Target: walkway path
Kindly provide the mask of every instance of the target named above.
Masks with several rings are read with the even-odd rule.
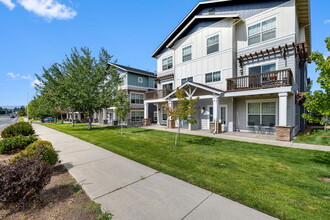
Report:
[[[303,149],[314,150],[325,151],[329,151],[330,153],[330,146],[318,145],[295,143],[293,141],[289,142],[279,141],[275,140],[274,136],[273,135],[269,135],[261,134],[256,135],[243,132],[230,132],[219,134],[213,134],[205,130],[198,130],[190,131],[186,129],[181,129],[181,133],[195,135],[210,137],[217,138],[232,140],[242,141],[246,142],[263,144],[279,146],[285,147],[289,147]],[[154,125],[146,127],[143,128],[150,129],[159,130],[173,132],[177,132],[177,129],[169,129],[164,126]]]
[[[51,141],[56,149],[59,153],[61,161],[68,169],[71,174],[82,186],[91,199],[101,204],[103,210],[114,214],[114,220],[166,220],[193,220],[244,219],[265,220],[274,218],[265,214],[223,197],[170,176],[166,175],[155,170],[118,155],[72,136],[63,133],[40,125],[34,124],[34,128],[41,139]]]

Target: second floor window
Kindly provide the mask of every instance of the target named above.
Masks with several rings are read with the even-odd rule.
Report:
[[[131,93],[131,103],[134,104],[143,104],[144,102],[144,96],[143,94],[135,93]]]
[[[162,60],[162,65],[163,71],[170,69],[174,68],[173,67],[173,58],[172,56],[167,58],[166,58]]]
[[[276,36],[276,18],[272,18],[272,19],[267,20],[249,27],[248,28],[248,45],[250,45],[264,41],[275,38]]]
[[[173,83],[170,83],[162,85],[162,88],[165,89],[169,90],[173,90]]]
[[[219,51],[219,35],[214,35],[216,36],[213,36],[207,39],[207,54],[209,54]]]
[[[188,61],[192,59],[192,50],[191,52],[192,46],[187,46],[189,47],[186,47],[182,49],[182,53],[183,57],[181,58],[183,58],[183,62]]]
[[[209,73],[205,74],[205,81],[206,83],[213,82],[221,81],[221,72],[219,71],[211,73]]]
[[[181,83],[182,85],[186,83],[187,82],[193,82],[193,77],[187,77],[189,78],[185,78],[181,79]]]

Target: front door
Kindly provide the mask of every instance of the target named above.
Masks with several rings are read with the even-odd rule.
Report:
[[[228,131],[228,125],[227,110],[227,105],[221,105],[219,106],[220,110],[220,121],[222,125],[222,131]]]
[[[113,113],[111,112],[109,113],[108,114],[108,123],[111,124],[112,124],[113,120]]]
[[[211,129],[210,128],[210,123],[213,122],[213,107],[212,105],[208,105],[210,106],[206,106],[208,107],[206,108],[204,113],[202,113],[201,118],[201,128],[207,130]]]

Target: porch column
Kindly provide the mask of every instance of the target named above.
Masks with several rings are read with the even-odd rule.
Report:
[[[288,126],[287,119],[288,100],[288,93],[279,93],[279,124],[280,125],[276,126],[276,139],[282,141],[291,141],[291,130],[292,130],[291,126]]]
[[[221,123],[219,121],[219,97],[214,97],[213,100],[213,122],[211,122],[211,132],[215,134],[217,134],[221,133]]]
[[[101,124],[103,119],[102,115],[103,117],[101,110],[99,110],[98,117],[99,115],[98,123]]]
[[[169,117],[168,115],[167,124],[167,128],[175,128],[175,122],[170,115]],[[170,109],[173,109],[173,101],[168,101],[168,105]]]
[[[150,126],[151,123],[150,122],[149,113],[148,109],[149,111],[149,103],[144,103],[144,118],[143,125],[146,126]]]
[[[117,124],[118,126],[118,121],[117,116],[114,108],[113,110],[113,123],[112,124],[116,126]]]
[[[161,106],[158,102],[156,105],[157,105],[157,124],[160,125],[161,124],[160,119],[161,121]]]
[[[108,124],[107,115],[107,109],[105,108],[103,108],[103,124]]]

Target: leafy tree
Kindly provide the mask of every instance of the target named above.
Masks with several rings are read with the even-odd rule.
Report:
[[[183,120],[187,120],[187,122],[193,124],[198,123],[194,119],[192,115],[196,113],[195,104],[199,99],[199,97],[198,97],[194,99],[186,97],[184,90],[185,89],[177,89],[175,95],[177,99],[178,97],[177,106],[174,108],[172,108],[167,104],[164,109],[168,110],[168,116],[170,116],[174,121],[178,120],[179,124],[177,133],[176,133],[174,146],[178,146],[179,145],[180,137],[180,128]]]
[[[326,129],[330,121],[330,56],[326,57],[320,52],[313,52],[310,58],[317,66],[316,71],[320,73],[320,74],[317,80],[321,87],[321,90],[317,90],[313,92],[309,91],[304,94],[306,101],[304,105],[310,114],[303,114],[302,117],[309,121],[319,122],[320,124],[324,125]],[[326,47],[330,53],[330,37],[325,39]]]
[[[97,58],[93,57],[90,50],[86,47],[84,47],[79,50],[75,48],[71,49],[71,54],[64,59],[61,63],[55,63],[48,69],[44,69],[43,75],[37,78],[43,83],[38,88],[42,95],[49,97],[49,98],[57,109],[62,111],[68,109],[72,112],[77,112],[87,113],[89,120],[88,129],[92,129],[92,116],[94,112],[106,107],[111,106],[112,103],[119,84],[121,80],[115,68],[109,64],[111,57],[106,50],[102,48]]]
[[[114,104],[115,108],[115,112],[117,116],[121,121],[121,134],[123,134],[123,124],[122,122],[127,118],[130,111],[130,103],[128,99],[128,94],[126,91],[122,90],[118,90],[116,93],[116,96]]]
[[[36,118],[53,117],[57,117],[58,115],[53,106],[53,103],[49,100],[47,96],[35,96],[33,100],[32,99],[28,105],[28,116],[31,118]]]
[[[26,110],[24,106],[20,106],[22,107],[18,110],[18,115],[22,116],[26,116]]]

